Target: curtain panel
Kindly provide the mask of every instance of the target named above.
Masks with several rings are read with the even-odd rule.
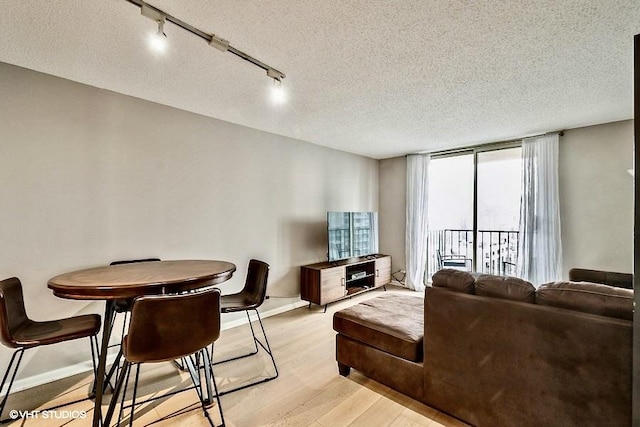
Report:
[[[406,258],[406,281],[409,288],[416,291],[422,291],[426,287],[424,278],[427,260],[428,222],[427,212],[428,200],[428,170],[430,155],[408,155],[407,160],[407,179],[406,232],[405,254]]]
[[[552,281],[559,280],[561,276],[562,260],[558,178],[558,156],[559,134],[554,134],[524,139],[522,143],[522,174],[521,187],[519,255],[517,265],[517,275],[537,286]]]

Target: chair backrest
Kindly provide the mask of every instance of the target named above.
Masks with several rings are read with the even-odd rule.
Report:
[[[244,287],[242,291],[247,301],[251,303],[252,308],[257,308],[265,301],[269,269],[269,264],[252,258],[249,263]]]
[[[0,281],[0,341],[5,345],[11,348],[18,348],[13,337],[16,330],[26,322],[29,322],[24,305],[24,300],[22,286],[20,281],[17,277],[13,277]]]
[[[124,260],[114,261],[109,264],[112,266],[125,264],[138,263],[143,262],[147,262],[160,261],[160,258],[146,258],[144,259]]]
[[[214,288],[205,291],[182,294],[143,296],[136,298],[133,303],[128,334],[123,340],[123,353],[126,359],[131,362],[158,362],[178,359],[193,353],[207,346],[219,338],[220,332],[220,291]]]

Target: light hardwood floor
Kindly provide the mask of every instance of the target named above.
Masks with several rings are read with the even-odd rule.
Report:
[[[302,308],[264,319],[264,325],[279,368],[279,377],[273,381],[222,396],[222,405],[227,426],[367,426],[466,426],[461,422],[390,389],[352,370],[347,378],[338,375],[335,359],[335,333],[332,328],[332,316],[335,311],[381,294],[381,289],[330,305],[325,314],[320,307]],[[134,425],[175,426],[209,426],[197,402],[195,391],[189,390],[166,399],[160,400],[137,407]],[[3,416],[11,409],[24,410],[47,407],[86,396],[92,378],[87,373],[11,395]],[[189,386],[190,378],[170,363],[142,365],[138,401],[150,396]],[[271,369],[270,361],[263,351],[260,355],[215,366],[215,375],[221,391],[241,383],[244,379],[264,375]],[[41,414],[36,418],[19,419],[12,425],[39,426],[66,426],[75,427],[90,425],[93,401],[85,401],[60,408],[47,419]],[[223,331],[216,345],[215,358],[222,359],[249,349],[251,338],[248,325]],[[217,426],[221,422],[215,405],[208,411]],[[388,292],[409,292],[399,287],[388,286]],[[86,418],[72,418],[85,412]],[[51,419],[53,414],[61,419]]]

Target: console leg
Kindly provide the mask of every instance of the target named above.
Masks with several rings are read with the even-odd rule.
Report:
[[[328,304],[325,304],[323,313],[326,313]]]
[[[340,375],[345,377],[349,375],[350,371],[351,368],[347,365],[338,362],[338,370]]]

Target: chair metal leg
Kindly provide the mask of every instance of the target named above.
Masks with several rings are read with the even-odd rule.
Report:
[[[124,388],[123,388],[121,400],[120,405],[120,409],[116,426],[119,426],[121,421],[122,416],[124,412],[124,403],[126,396],[129,380],[131,368],[131,364],[128,364],[126,370],[127,368],[127,372],[124,381]],[[117,395],[113,395],[112,397],[116,402],[117,400]],[[122,369],[125,369],[125,366],[123,365]]]
[[[120,362],[122,358],[122,348],[120,348],[115,358],[111,367],[106,375],[105,379],[105,383],[103,389],[104,393],[108,387],[111,387],[113,391],[113,385],[111,385],[111,381],[112,377],[118,378],[120,370]]]
[[[270,346],[268,340],[261,318],[256,308],[255,312],[257,316],[262,332],[265,342],[266,346],[260,341],[256,337],[256,342],[268,353],[271,359],[273,367],[275,372],[275,376],[269,379],[274,379],[278,377],[278,372],[274,356]]]
[[[200,371],[199,358],[194,355],[192,355],[182,358],[185,368],[189,372],[191,380],[198,394],[200,401],[206,404],[210,403],[209,398],[205,398],[201,380],[200,375]]]
[[[213,403],[213,396],[216,398],[221,419],[221,426],[225,425],[219,396],[212,367],[210,355],[206,347],[194,354],[182,359],[185,367],[189,372],[193,385],[198,395],[204,415],[212,427],[215,426],[207,410],[207,405]],[[204,371],[204,377],[202,377],[201,370]],[[212,393],[215,389],[215,395]]]
[[[176,367],[182,371],[186,371],[187,369],[184,358],[182,358],[178,360],[174,360],[173,363]]]
[[[254,348],[251,352],[219,361],[213,363],[213,365],[216,365],[232,361],[251,356],[257,354],[258,350],[256,335],[249,315],[249,310],[245,310],[248,320],[248,324],[249,324],[252,335]],[[211,355],[213,355],[213,342],[211,348]]]
[[[264,343],[256,337],[254,329],[252,325],[248,309],[247,313],[256,351],[236,357],[213,363],[215,365],[236,360],[256,354],[258,350],[258,345],[270,356],[275,373],[274,375],[262,379],[233,389],[223,391],[219,394],[221,396],[259,384],[270,381],[277,378],[279,374],[271,347],[270,347],[260,315],[257,309],[252,309],[255,311],[264,339]]]
[[[97,339],[96,335],[89,337],[91,350],[92,364],[93,371],[94,375],[94,378],[97,371],[97,361],[99,350]]]
[[[20,364],[25,350],[25,348],[19,348],[14,352],[12,356],[8,367],[3,377],[2,382],[0,385],[0,390],[3,389],[10,372],[15,360],[16,356],[20,355],[19,356],[9,383],[5,396],[0,405],[0,419],[3,412],[10,393],[11,388],[13,384]],[[9,420],[1,420],[4,422]]]
[[[221,404],[220,396],[221,396],[218,390],[213,370],[213,366],[212,359],[213,353],[209,354],[208,349],[205,347],[202,351],[203,355],[205,375],[210,378],[213,385],[216,400],[221,420],[221,427],[225,426],[224,416]],[[212,426],[214,425],[209,415],[203,401],[203,410],[207,418]],[[207,381],[207,385],[209,388],[209,381]],[[209,392],[209,396],[211,396],[211,392]],[[213,348],[213,342],[212,344],[212,350]]]
[[[137,392],[139,378],[140,366],[139,362],[136,366],[136,374],[134,383],[134,387],[132,399],[130,417],[130,421],[129,426],[132,427],[133,423],[135,407],[135,403]]]
[[[0,386],[0,390],[2,390],[10,374],[11,369],[13,366],[13,372],[10,379],[5,396],[0,404],[0,423],[15,421],[11,419],[1,419],[7,401],[21,362],[23,356],[26,348],[18,348],[13,354],[4,375]],[[91,350],[92,362],[94,377],[95,377],[97,370],[97,366],[96,362],[98,350],[97,336],[94,335],[89,337]],[[95,391],[95,387],[94,390],[89,396],[79,399],[40,410],[43,411],[51,411],[66,406],[81,402],[93,397]],[[17,362],[16,360],[16,356],[18,356]]]
[[[111,401],[107,412],[102,421],[102,426],[109,426],[112,417],[118,400],[118,396],[121,391],[123,384],[127,382],[124,376],[126,376],[128,380],[128,374],[130,370],[131,363],[125,360],[118,379],[114,388]]]
[[[130,311],[123,312],[124,316],[120,338],[120,339],[117,343],[109,345],[108,348],[119,347],[119,351],[107,375],[107,380],[108,384],[105,386],[104,391],[106,391],[106,387],[110,386],[113,387],[110,383],[111,377],[115,375],[116,380],[119,375],[121,355],[122,355],[121,348],[121,343],[126,333],[126,328],[128,324],[128,320],[130,316]],[[112,316],[111,325],[109,336],[112,334],[118,312],[114,311]]]
[[[91,351],[94,379],[92,383],[92,387],[88,397],[91,398],[95,398],[96,392],[96,380],[98,372],[98,367],[100,351],[98,342],[97,335],[89,337],[90,341]]]
[[[247,310],[246,313],[248,320],[248,321],[254,342],[253,342],[255,350],[251,353],[248,355],[256,354],[258,351],[258,347],[257,345],[259,342],[256,337],[252,322],[250,317],[249,310]],[[257,310],[255,310],[256,312],[257,314]]]

